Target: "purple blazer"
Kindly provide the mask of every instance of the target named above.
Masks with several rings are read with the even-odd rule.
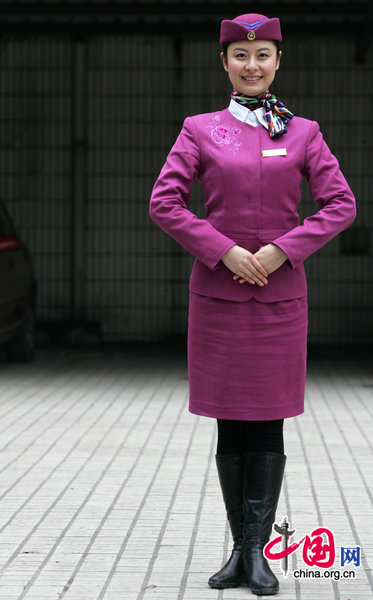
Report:
[[[226,108],[220,111],[187,117],[180,133],[153,187],[150,203],[150,218],[196,257],[190,279],[190,291],[207,296],[237,301],[244,301],[254,296],[258,301],[269,302],[307,296],[307,287],[303,261],[341,231],[350,226],[357,215],[354,196],[339,168],[338,162],[324,141],[317,122],[295,116],[288,124],[287,133],[271,139],[263,126],[254,127],[238,120]],[[233,280],[233,274],[220,259],[235,243],[253,253],[266,243],[275,243],[287,254],[288,260],[278,269],[268,276],[268,284],[262,287]],[[319,209],[315,214],[306,218],[301,225],[297,209],[301,196],[301,181],[305,177],[308,181],[311,194]],[[205,219],[200,219],[187,208],[195,177],[202,183],[205,197]]]

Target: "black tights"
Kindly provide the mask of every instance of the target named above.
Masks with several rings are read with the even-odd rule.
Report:
[[[283,430],[283,419],[268,421],[245,421],[217,419],[218,435],[217,454],[229,454],[260,451],[263,452],[275,452],[280,454],[284,454]]]

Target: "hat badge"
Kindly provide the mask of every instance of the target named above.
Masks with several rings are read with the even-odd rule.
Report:
[[[255,40],[255,32],[252,30],[250,30],[247,34],[247,39],[251,41],[254,40]]]

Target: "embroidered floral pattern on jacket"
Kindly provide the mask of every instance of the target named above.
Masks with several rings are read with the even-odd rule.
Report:
[[[215,143],[220,144],[228,145],[232,144],[232,151],[236,153],[241,145],[241,143],[236,140],[237,136],[241,133],[241,129],[237,127],[228,125],[221,122],[221,116],[215,115],[210,121],[207,127],[211,128],[211,137]]]

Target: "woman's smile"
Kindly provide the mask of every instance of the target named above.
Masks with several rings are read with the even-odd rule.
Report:
[[[258,76],[252,77],[243,75],[242,77],[244,80],[245,81],[249,83],[255,83],[259,82],[262,78],[262,76]]]

